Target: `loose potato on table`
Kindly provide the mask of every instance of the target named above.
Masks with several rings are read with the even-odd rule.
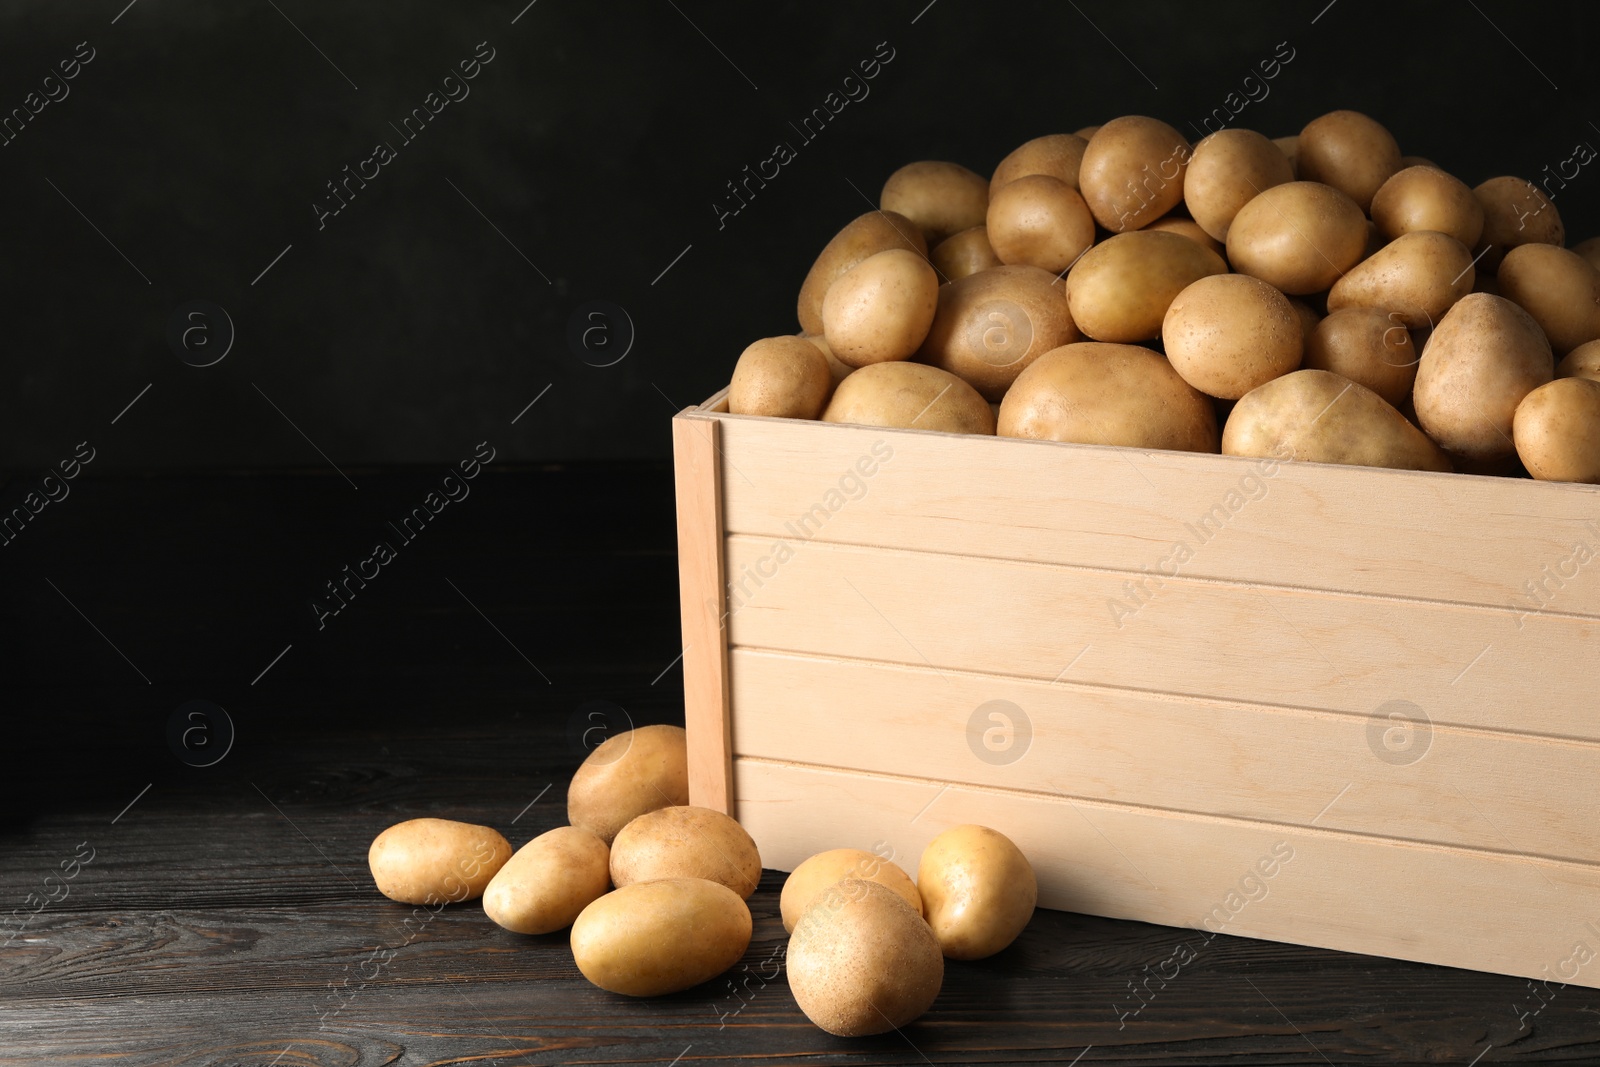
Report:
[[[873,881],[850,879],[838,884],[838,900],[813,904],[796,922],[788,947],[786,966],[789,985],[797,1003],[811,1021],[826,1031],[839,1036],[866,1036],[904,1027],[928,1011],[942,987],[944,964],[938,941],[920,913],[890,888]]]
[[[928,246],[916,224],[896,212],[874,210],[857,217],[840,230],[823,249],[808,272],[801,286],[797,307],[798,318],[805,334],[819,335],[823,332],[822,305],[827,289],[843,274],[869,256],[895,247],[921,254],[927,253]]]
[[[1555,379],[1530,392],[1517,407],[1513,422],[1513,431],[1517,454],[1530,474],[1536,479],[1600,484],[1600,381],[1579,377]]]
[[[503,928],[523,934],[545,934],[568,927],[587,906],[610,889],[609,851],[605,843],[587,831],[568,826],[555,828],[532,839],[520,849],[493,876],[483,894],[483,906],[488,917]]]
[[[815,419],[820,415],[834,383],[829,360],[821,348],[804,338],[788,335],[757,340],[745,349],[735,366],[728,394],[729,413],[807,419]]]
[[[1018,178],[1000,187],[991,195],[986,218],[986,230],[989,243],[1002,263],[1031,265],[1057,274],[1065,270],[1095,242],[1095,221],[1083,199],[1075,188],[1050,175],[1035,174]]]
[[[683,728],[670,725],[647,725],[609,738],[590,753],[573,777],[568,790],[568,818],[572,825],[589,831],[609,845],[620,829],[639,815],[670,805],[688,804],[687,738]]]
[[[1448,234],[1470,250],[1476,248],[1484,227],[1484,211],[1471,188],[1450,174],[1430,166],[1409,166],[1394,174],[1377,191],[1372,200],[1370,216],[1385,239],[1392,240],[1406,233],[1421,231],[1436,231]]]
[[[1124,116],[1105,123],[1089,138],[1080,164],[1078,187],[1099,225],[1114,233],[1136,230],[1168,213],[1182,200],[1185,168],[1191,152],[1190,144],[1175,128],[1159,120],[1143,116]]]
[[[1331,372],[1304,368],[1262,385],[1239,400],[1229,415],[1222,434],[1222,452],[1227,455],[1286,458],[1300,461],[1426,471],[1451,471],[1450,461],[1432,441],[1373,391]]]
[[[1037,881],[1033,868],[1019,848],[1006,835],[984,826],[960,825],[940,833],[924,850],[918,867],[918,888],[923,898],[926,915],[943,955],[952,959],[975,960],[991,956],[1009,946],[1027,925],[1037,904]]]
[[[1176,295],[1199,278],[1227,273],[1227,266],[1220,257],[1191,240],[1171,232],[1146,230],[1111,236],[1082,255],[1066,277],[1067,302],[1073,321],[1086,337],[1101,341],[1124,343],[1156,339],[1161,335],[1163,318]]]
[[[412,904],[430,904],[477,899],[503,864],[512,856],[512,848],[502,835],[490,827],[436,818],[417,818],[391,826],[378,835],[369,847],[369,868],[379,892],[395,901]]]
[[[1497,276],[1501,295],[1522,307],[1539,325],[1547,337],[1556,356],[1561,357],[1587,342],[1600,338],[1600,271],[1576,253],[1553,245],[1539,243],[1515,246],[1504,255]]]
[[[1388,179],[1401,169],[1401,152],[1392,134],[1373,118],[1352,110],[1337,110],[1314,119],[1301,130],[1298,143],[1298,172],[1301,179],[1330,185],[1351,198],[1364,213],[1368,210],[1376,193]]]
[[[880,883],[894,891],[921,914],[922,908],[921,898],[914,882],[898,865],[869,851],[850,848],[828,850],[812,856],[798,865],[785,881],[780,898],[781,919],[786,932],[791,932],[803,912],[824,895],[835,904],[840,897],[838,885],[848,879],[861,879]]]
[[[641,815],[621,829],[610,847],[610,879],[619,888],[638,882],[681,877],[700,878],[723,884],[747,900],[759,884],[762,867],[757,847],[746,831],[727,814],[708,808],[675,804]]]
[[[1225,129],[1208,135],[1196,144],[1185,174],[1183,198],[1196,223],[1210,236],[1219,241],[1225,240],[1229,226],[1239,210],[1258,194],[1268,188],[1295,180],[1294,168],[1281,149],[1258,132],[1242,129]]]
[[[1027,175],[1042,174],[1058,179],[1077,190],[1080,164],[1087,144],[1087,137],[1072,134],[1053,134],[1031,139],[1009,153],[996,167],[990,180],[990,198],[1003,185]]]
[[[1331,287],[1326,304],[1330,313],[1350,307],[1374,308],[1395,313],[1407,328],[1433,327],[1458,300],[1472,291],[1474,276],[1471,253],[1458,240],[1436,231],[1417,231],[1401,235],[1349,270]]]
[[[1538,324],[1512,301],[1486,294],[1470,294],[1459,301],[1436,326],[1421,356],[1413,396],[1420,425],[1443,449],[1480,463],[1513,455],[1512,422],[1516,407],[1529,392],[1553,378],[1554,362],[1550,346]]]
[[[1420,350],[1398,315],[1373,308],[1345,308],[1329,314],[1317,324],[1306,346],[1303,362],[1304,368],[1330,371],[1370,389],[1392,406],[1402,410],[1410,400],[1416,376]]]
[[[823,334],[837,360],[854,367],[906,359],[917,351],[927,334],[938,304],[939,281],[936,273],[925,257],[904,249],[891,249],[869,256],[838,278],[829,288],[823,302]]]
[[[1472,190],[1484,214],[1484,225],[1475,254],[1482,253],[1477,268],[1482,272],[1495,273],[1504,256],[1511,248],[1527,243],[1541,243],[1561,246],[1565,239],[1565,228],[1557,208],[1537,185],[1519,177],[1501,176],[1484,181]]]
[[[893,362],[861,368],[840,383],[823,414],[823,422],[993,435],[995,426],[994,415],[985,399],[964,380],[939,368],[917,363]]]
[[[887,179],[880,195],[880,206],[883,211],[897,213],[911,220],[920,230],[928,245],[932,245],[955,233],[984,223],[988,204],[989,182],[964,166],[946,161],[919,161],[902,166]]]
[[[1065,345],[1041,356],[1018,379],[1001,403],[997,433],[1006,436],[1080,443],[1215,453],[1218,446],[1217,420],[1210,399],[1188,384],[1162,355],[1140,346],[1089,342]]]
[[[658,996],[687,989],[718,976],[738,962],[748,947],[754,929],[751,914],[742,897],[721,884],[697,878],[672,878],[626,886],[600,897],[585,908],[572,926],[571,947],[578,969],[591,983],[610,992],[637,997]]]
[[[939,288],[937,312],[917,359],[961,377],[987,399],[998,401],[1017,377],[1041,352],[1078,340],[1080,334],[1072,319],[1063,284],[1050,272],[1031,266],[1002,266],[970,275]]]
[[[1167,310],[1161,331],[1168,360],[1181,377],[1198,391],[1223,399],[1237,399],[1256,387],[1297,368],[1302,358],[1303,336],[1299,317],[1281,292],[1261,280],[1241,274],[1220,274],[1199,279],[1180,292]]]
[[[955,281],[973,274],[1002,265],[988,238],[986,225],[972,227],[946,238],[934,247],[929,254],[930,261],[943,280],[947,282]]]
[[[1326,290],[1365,256],[1369,227],[1360,207],[1337,188],[1311,181],[1294,181],[1265,190],[1239,210],[1229,228],[1226,244],[1228,259],[1235,271],[1258,277],[1290,295],[1308,295]]]

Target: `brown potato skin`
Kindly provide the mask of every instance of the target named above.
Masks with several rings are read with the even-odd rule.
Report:
[[[1528,471],[1535,479],[1600,484],[1600,381],[1579,377],[1557,378],[1530,392],[1517,407],[1513,423],[1513,432],[1517,454]]]
[[[1585,343],[1571,350],[1558,364],[1555,372],[1557,377],[1582,377],[1600,381],[1600,340]]]
[[[1572,250],[1598,269],[1600,269],[1600,237],[1591,237],[1572,246]]]
[[[1050,175],[1034,174],[1017,178],[996,190],[989,203],[985,224],[989,242],[1001,263],[1029,265],[1056,273],[1066,270],[1095,240],[1095,222],[1078,190]]]
[[[822,335],[799,334],[798,336],[815,346],[824,356],[828,364],[830,375],[830,381],[829,396],[834,387],[855,369],[839,360],[833,353],[826,340]]]
[[[903,248],[925,255],[929,247],[914,222],[895,212],[874,210],[857,217],[840,230],[821,251],[804,279],[798,296],[797,313],[803,332],[810,335],[822,335],[822,304],[827,290],[837,278],[871,255],[892,248]]]
[[[1027,175],[1041,174],[1053,177],[1077,190],[1079,170],[1084,151],[1087,146],[1087,138],[1074,134],[1051,134],[1032,139],[1019,146],[1000,161],[990,180],[990,201],[1001,186]]]
[[[946,829],[929,843],[918,862],[918,880],[927,920],[946,958],[968,960],[987,958],[1010,946],[1030,922],[1037,903],[1037,877],[1024,852],[1005,834],[985,826],[966,824]]]
[[[916,359],[961,377],[988,400],[999,401],[1020,373],[1043,352],[1080,339],[1081,334],[1072,319],[1063,287],[1051,272],[1027,265],[1010,265],[982,271],[940,287],[936,315]]]
[[[1317,324],[1306,346],[1303,362],[1304,368],[1330,371],[1370,389],[1395,408],[1402,409],[1409,403],[1417,372],[1419,352],[1409,332],[1395,314],[1372,308],[1345,308],[1331,313]]]
[[[836,887],[839,883],[852,878],[876,882],[891,888],[922,915],[922,900],[916,884],[904,870],[890,860],[863,849],[841,848],[818,853],[803,861],[785,880],[780,896],[780,915],[786,933],[791,933],[802,914],[826,894],[833,897],[827,903],[836,904],[841,895]]]
[[[1083,139],[1086,143],[1100,129],[1100,125],[1089,125],[1074,131],[1074,135]]]
[[[1063,346],[1041,355],[1018,379],[1001,403],[997,431],[1001,436],[1179,451],[1216,452],[1219,443],[1215,411],[1210,399],[1188,384],[1159,353],[1134,345],[1082,342]]]
[[[1269,188],[1241,208],[1230,227],[1226,244],[1228,259],[1236,271],[1258,277],[1290,295],[1308,296],[1331,288],[1341,275],[1361,261],[1367,249],[1368,223],[1359,206],[1347,196],[1330,186],[1310,181],[1297,181]]]
[[[1296,314],[1301,326],[1303,346],[1308,344],[1315,329],[1324,316],[1321,312],[1302,299],[1291,297],[1288,301]]]
[[[1371,390],[1333,373],[1316,369],[1303,369],[1273,380],[1237,401],[1223,429],[1221,451],[1226,455],[1281,458],[1309,462],[1427,471],[1452,471],[1450,459],[1403,415]]]
[[[591,833],[568,825],[547,831],[522,846],[493,876],[482,896],[485,913],[500,926],[517,933],[540,935],[569,927],[584,909],[610,889],[608,846]]]
[[[762,867],[756,844],[736,821],[720,811],[696,806],[676,805],[661,808],[637,817],[620,830],[612,843],[609,857],[611,880],[619,888],[638,882],[677,878],[698,878],[722,884],[747,900],[759,885]]]
[[[1162,121],[1144,116],[1122,116],[1105,123],[1089,138],[1079,169],[1079,189],[1100,226],[1114,233],[1136,230],[1170,212],[1182,200],[1184,173],[1191,151],[1190,143],[1175,129]]]
[[[688,804],[687,737],[683,727],[659,724],[640,727],[607,739],[590,753],[569,783],[567,808],[570,824],[589,831],[609,845],[623,826],[641,814],[672,804]]]
[[[377,836],[369,848],[369,869],[380,892],[394,901],[411,904],[431,904],[478,899],[497,871],[512,855],[511,846],[502,835],[490,827],[436,818],[418,818],[392,825]]]
[[[821,418],[825,422],[989,435],[994,434],[995,416],[988,402],[962,379],[942,369],[922,364],[894,362],[873,365],[856,371],[839,384]]]
[[[853,1037],[884,1033],[907,1025],[930,1009],[942,986],[945,963],[936,938],[921,914],[888,887],[862,879],[848,879],[838,884],[837,901],[818,902],[800,916],[789,942],[786,964],[788,982],[797,1004],[813,1023],[835,1036]]]
[[[1295,180],[1301,180],[1298,161],[1299,151],[1299,134],[1272,138],[1274,144],[1280,149],[1289,160],[1295,176]]]
[[[819,347],[800,337],[786,335],[757,340],[743,351],[734,369],[728,393],[729,413],[814,420],[820,415],[833,385],[828,359]]]
[[[1199,279],[1179,293],[1170,306],[1162,324],[1162,340],[1170,364],[1195,389],[1219,399],[1238,399],[1256,387],[1297,368],[1302,360],[1303,335],[1299,316],[1281,291],[1249,275],[1220,274]]]
[[[1265,189],[1295,180],[1295,169],[1281,149],[1259,133],[1244,129],[1224,129],[1208,135],[1196,144],[1185,172],[1183,198],[1196,223],[1215,240],[1224,241],[1233,218],[1244,205]]]
[[[1116,343],[1131,343],[1159,338],[1166,311],[1180,291],[1200,278],[1227,273],[1227,264],[1216,254],[1180,234],[1152,229],[1114,235],[1085,252],[1066,277],[1067,302],[1074,322],[1087,338]]]
[[[988,239],[986,226],[975,226],[946,238],[931,250],[930,259],[935,269],[945,282],[955,281],[973,274],[1002,265]]]
[[[1480,273],[1496,273],[1505,254],[1512,248],[1526,243],[1542,243],[1561,246],[1565,239],[1565,229],[1558,210],[1541,189],[1530,181],[1514,176],[1502,176],[1489,179],[1474,188],[1473,193],[1484,213],[1484,227],[1478,244],[1473,250],[1479,257],[1477,267]]]
[[[1516,303],[1531,315],[1545,333],[1556,356],[1563,357],[1577,347],[1600,337],[1600,271],[1575,252],[1544,243],[1530,243],[1511,248],[1502,259],[1497,275],[1500,294]]]
[[[1348,195],[1363,212],[1367,212],[1378,189],[1401,168],[1401,152],[1392,134],[1378,122],[1359,112],[1348,110],[1336,110],[1311,121],[1301,131],[1298,144],[1298,172],[1301,179],[1325,183]]]
[[[1458,301],[1432,332],[1420,360],[1413,395],[1418,421],[1429,436],[1447,451],[1478,463],[1503,459],[1515,453],[1512,433],[1515,408],[1529,392],[1553,378],[1554,362],[1549,343],[1535,321],[1511,300],[1487,294],[1470,294]]]
[[[930,246],[958,232],[984,223],[988,203],[989,181],[960,164],[944,161],[918,161],[903,166],[889,176],[880,194],[880,208],[887,212],[896,212],[912,221]]]
[[[1468,185],[1434,166],[1407,166],[1397,172],[1377,190],[1370,207],[1371,218],[1384,238],[1391,241],[1405,233],[1420,231],[1436,231],[1448,234],[1470,250],[1476,248],[1484,226],[1483,208]]]
[[[1370,307],[1397,313],[1408,328],[1423,329],[1437,323],[1455,302],[1471,292],[1475,276],[1469,250],[1453,237],[1434,231],[1417,231],[1401,235],[1347,272],[1331,287],[1326,304],[1330,313],[1349,307]]]
[[[928,333],[938,302],[939,278],[926,258],[906,249],[889,249],[864,259],[835,281],[823,299],[823,334],[837,360],[857,368],[870,364],[907,359],[917,351]]]
[[[1224,244],[1207,233],[1191,218],[1175,214],[1166,216],[1147,225],[1144,229],[1148,231],[1160,231],[1177,233],[1191,239],[1219,257],[1225,256]]]
[[[701,879],[681,878],[634,884],[604,895],[586,907],[573,924],[570,940],[575,964],[588,981],[610,992],[637,997],[658,996],[690,988],[727,971],[746,953],[753,931],[753,919],[745,902],[725,886]]]

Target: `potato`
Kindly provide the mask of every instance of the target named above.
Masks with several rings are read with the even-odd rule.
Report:
[[[896,864],[871,852],[859,849],[841,848],[816,854],[801,863],[786,879],[780,897],[781,918],[786,932],[791,932],[803,912],[826,894],[838,895],[838,884],[848,879],[861,879],[885,885],[904,899],[921,915],[922,907],[920,895],[913,880]]]
[[[658,996],[691,988],[728,970],[746,953],[754,926],[747,905],[738,895],[721,884],[697,878],[672,878],[624,886],[590,903],[574,921],[570,945],[579,970],[591,983],[610,992],[637,997]]]
[[[1428,158],[1414,155],[1403,155],[1401,158],[1401,169],[1405,169],[1418,166],[1428,167],[1439,170],[1443,170],[1437,164]]]
[[[587,906],[610,890],[609,850],[604,842],[587,831],[568,826],[558,827],[536,837],[520,848],[493,876],[483,894],[483,908],[490,919],[504,928],[522,934],[545,934],[568,927]]]
[[[1222,129],[1196,143],[1184,177],[1183,198],[1196,223],[1215,239],[1224,241],[1233,218],[1244,205],[1265,189],[1295,180],[1294,168],[1281,149],[1259,133],[1244,129]]]
[[[1037,881],[1032,866],[1018,847],[1006,835],[984,826],[960,825],[941,832],[924,850],[918,866],[918,888],[922,895],[928,923],[945,957],[972,961],[993,955],[1010,945],[1028,924],[1037,903]]]
[[[1558,378],[1531,391],[1517,407],[1513,422],[1513,433],[1517,453],[1529,473],[1536,479],[1600,484],[1600,381],[1579,377]]]
[[[1290,161],[1296,180],[1300,180],[1298,161],[1299,151],[1299,135],[1291,135],[1272,139],[1274,143]]]
[[[920,913],[889,887],[863,879],[849,879],[835,886],[838,892],[814,903],[796,922],[787,950],[787,976],[795,1001],[813,1023],[833,1035],[851,1037],[884,1033],[907,1025],[928,1011],[941,989],[945,967],[939,945]]]
[[[1571,350],[1558,364],[1555,371],[1556,377],[1579,377],[1600,380],[1600,340],[1585,343]]]
[[[569,822],[610,844],[622,827],[640,815],[670,805],[686,805],[689,801],[685,729],[670,725],[648,725],[609,738],[591,752],[570,781],[567,800]]]
[[[880,196],[880,206],[884,211],[897,213],[911,220],[920,230],[930,246],[955,233],[984,223],[988,202],[989,182],[969,169],[956,163],[939,161],[921,161],[908,164],[893,172],[886,181]]]
[[[1210,400],[1183,380],[1166,359],[1150,349],[1129,345],[1088,342],[1066,345],[1041,355],[1017,380],[1001,402],[997,432],[1003,436],[1096,444],[1215,453],[1218,443],[1216,416]]]
[[[935,269],[945,281],[955,281],[981,271],[1000,266],[1001,262],[988,239],[986,226],[980,225],[962,231],[947,238],[934,247],[930,253],[930,260]]]
[[[1369,227],[1360,207],[1347,196],[1330,186],[1310,181],[1294,181],[1264,191],[1240,209],[1229,229],[1226,243],[1228,259],[1236,271],[1258,277],[1290,295],[1307,295],[1326,290],[1365,256]]]
[[[1223,399],[1238,399],[1254,388],[1299,367],[1302,358],[1303,334],[1299,317],[1281,292],[1259,279],[1239,274],[1220,274],[1199,279],[1181,291],[1168,308],[1161,330],[1168,361],[1183,379],[1200,392]]]
[[[1450,461],[1432,441],[1373,391],[1329,371],[1305,368],[1262,385],[1239,400],[1230,414],[1222,434],[1222,452],[1226,455],[1289,458],[1297,461],[1431,471],[1451,471]]]
[[[1125,343],[1153,339],[1161,335],[1162,321],[1173,299],[1187,286],[1204,276],[1225,274],[1227,266],[1220,257],[1187,238],[1170,232],[1147,230],[1114,235],[1083,254],[1066,278],[1067,300],[1072,319],[1085,336],[1102,341]]]
[[[895,362],[861,368],[839,384],[820,421],[958,433],[994,434],[994,415],[985,399],[964,380],[942,369],[921,364]]]
[[[854,219],[837,233],[823,249],[808,272],[801,286],[797,308],[798,319],[805,334],[818,335],[823,333],[822,306],[827,289],[842,275],[867,257],[892,248],[899,248],[925,255],[929,248],[916,224],[894,211],[871,211]]]
[[[1012,151],[998,164],[990,180],[989,194],[992,202],[995,193],[1002,186],[1021,177],[1038,174],[1054,177],[1077,190],[1079,169],[1087,141],[1086,137],[1073,134],[1053,134],[1032,139]]]
[[[866,258],[837,279],[828,290],[823,303],[823,334],[836,358],[853,367],[910,358],[924,341],[938,304],[939,279],[925,257],[904,249],[889,249]]]
[[[1074,131],[1074,135],[1084,140],[1085,143],[1099,131],[1100,126],[1096,125],[1086,126]]]
[[[998,401],[1025,367],[1046,350],[1078,340],[1081,336],[1070,315],[1064,287],[1052,273],[1033,266],[1017,265],[989,269],[956,281],[940,288],[938,312],[917,358],[961,377],[989,400]]]
[[[1387,129],[1366,115],[1351,110],[1337,110],[1314,119],[1302,129],[1298,145],[1298,172],[1302,179],[1330,185],[1352,199],[1363,212],[1367,212],[1378,189],[1401,168],[1401,154],[1398,144]]]
[[[1371,202],[1371,218],[1386,239],[1393,240],[1403,234],[1420,231],[1435,231],[1448,234],[1470,250],[1476,248],[1483,230],[1484,212],[1472,190],[1457,178],[1432,166],[1409,166],[1394,174],[1378,189]]]
[[[1522,307],[1543,329],[1555,355],[1560,358],[1583,344],[1600,337],[1600,271],[1575,252],[1548,244],[1536,243],[1514,246],[1504,256],[1497,275],[1501,295]]]
[[[1436,231],[1419,231],[1403,234],[1352,268],[1334,283],[1328,295],[1327,306],[1330,313],[1349,307],[1366,307],[1395,312],[1407,328],[1425,328],[1437,323],[1456,301],[1471,292],[1474,276],[1471,253],[1457,239]]]
[[[1168,215],[1149,224],[1144,229],[1148,231],[1156,231],[1173,232],[1189,238],[1220,257],[1224,254],[1225,249],[1222,243],[1205,232],[1193,219],[1178,215]]]
[[[818,347],[799,337],[786,335],[758,340],[744,350],[734,369],[728,395],[729,411],[733,414],[812,419],[820,415],[833,385],[828,359]]]
[[[1397,315],[1374,308],[1345,308],[1331,313],[1319,322],[1306,346],[1303,367],[1333,372],[1371,390],[1392,406],[1402,409],[1409,401],[1416,376],[1419,349]]]
[[[1188,141],[1174,128],[1152,117],[1124,116],[1105,123],[1089,138],[1079,168],[1079,189],[1098,223],[1115,234],[1138,229],[1171,211],[1183,198],[1184,169],[1192,152]]]
[[[1035,173],[1018,178],[997,189],[990,199],[986,220],[989,243],[1002,263],[1032,265],[1057,274],[1067,269],[1095,240],[1095,221],[1083,199],[1073,187],[1054,177]]]
[[[829,367],[830,379],[829,396],[838,383],[855,369],[839,360],[833,353],[826,340],[822,335],[801,334],[799,336],[817,348],[824,356]]]
[[[1509,457],[1515,450],[1512,435],[1514,411],[1528,393],[1553,378],[1553,356],[1547,339],[1535,321],[1511,300],[1487,294],[1470,294],[1459,301],[1437,325],[1421,355],[1413,396],[1420,425],[1444,449],[1479,463]]]
[[[1600,237],[1592,237],[1572,246],[1572,250],[1584,258],[1592,265],[1600,270]]]
[[[429,904],[477,899],[513,851],[504,837],[491,827],[435,818],[418,818],[394,824],[376,836],[369,849],[369,868],[379,892],[394,901],[411,904]]]
[[[1475,251],[1482,254],[1478,261],[1479,272],[1496,273],[1506,252],[1520,244],[1541,243],[1561,246],[1565,239],[1565,229],[1556,207],[1537,185],[1519,177],[1501,176],[1486,181],[1475,187],[1473,192],[1484,213],[1484,227]]]
[[[1303,300],[1295,298],[1289,298],[1289,303],[1295,312],[1301,328],[1303,344],[1308,344],[1313,333],[1324,316],[1319,311]]]
[[[659,809],[639,816],[618,832],[609,852],[611,881],[619,888],[638,882],[675,878],[700,878],[723,884],[748,900],[759,884],[762,869],[758,849],[749,835],[735,820],[719,811],[702,807],[677,805]]]

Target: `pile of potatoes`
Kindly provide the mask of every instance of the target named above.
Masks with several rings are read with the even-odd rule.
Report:
[[[823,249],[799,288],[799,334],[758,339],[738,357],[727,400],[734,414],[1398,468],[1600,483],[1600,237],[1567,249],[1560,214],[1543,189],[1518,177],[1493,177],[1473,188],[1425,159],[1404,156],[1390,131],[1366,115],[1344,109],[1315,118],[1298,135],[1273,139],[1246,129],[1222,129],[1193,144],[1157,118],[1125,116],[1077,132],[1036,137],[1002,159],[989,179],[953,162],[922,161],[895,170],[883,186],[879,209],[852,220]]]
[[[754,920],[746,902],[759,885],[763,865],[754,842],[735,820],[717,811],[688,805],[686,734],[678,726],[645,726],[609,739],[590,753],[568,787],[568,825],[540,834],[514,853],[506,838],[490,827],[436,818],[411,819],[383,830],[369,848],[369,867],[379,892],[398,902],[436,906],[481,898],[488,918],[516,934],[549,934],[568,928],[575,964],[590,982],[610,992],[643,998],[681,991],[715,978],[741,960],[751,941]],[[910,1023],[929,1009],[942,987],[945,959],[976,960],[1003,950],[1025,929],[1037,902],[1037,882],[1030,863],[1011,840],[987,826],[963,825],[944,831],[923,851],[916,882],[890,860],[859,849],[835,849],[807,859],[787,879],[780,898],[791,990],[806,1016],[833,1035],[852,1036],[880,1033]]]

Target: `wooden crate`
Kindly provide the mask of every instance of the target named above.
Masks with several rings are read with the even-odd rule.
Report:
[[[1046,907],[1600,987],[1600,487],[1379,470],[730,416],[722,394],[674,419],[691,802],[733,813],[755,838],[767,867],[787,871],[815,852],[844,845],[880,850],[914,873],[924,844],[950,825],[981,822],[1009,834],[1033,861]]]

